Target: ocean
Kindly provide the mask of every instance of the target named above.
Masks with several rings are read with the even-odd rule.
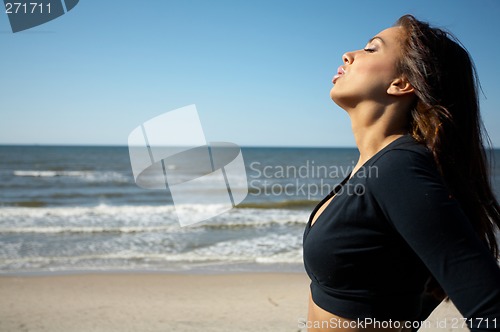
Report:
[[[348,175],[357,161],[358,153],[355,148],[272,148],[242,147],[242,154],[247,174],[232,184],[248,188],[248,196],[236,208],[194,225],[181,227],[177,218],[178,208],[194,216],[205,216],[218,207],[204,203],[204,198],[214,195],[216,190],[210,182],[203,183],[192,192],[195,203],[176,207],[168,190],[149,190],[138,187],[134,181],[127,147],[75,146],[0,146],[0,274],[30,274],[125,271],[130,272],[191,272],[302,271],[302,234],[310,213],[319,200],[330,192],[336,184]],[[492,177],[497,196],[500,188],[500,166],[494,166]],[[495,159],[500,160],[500,150],[494,150]]]

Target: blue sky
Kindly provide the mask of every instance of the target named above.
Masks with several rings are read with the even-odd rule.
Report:
[[[500,147],[500,42],[500,0],[396,1],[325,1],[261,0],[195,1],[191,0],[115,1],[82,0],[74,9],[57,19],[29,30],[12,34],[6,13],[0,13],[1,64],[0,92],[0,144],[71,144],[126,145],[128,135],[136,126],[157,115],[190,104],[196,104],[207,140],[232,142],[244,146],[354,146],[348,115],[328,98],[332,78],[344,52],[362,48],[368,39],[395,22],[399,16],[408,13],[450,30],[459,38],[472,54],[478,70],[485,96],[481,96],[483,119],[495,147]]]

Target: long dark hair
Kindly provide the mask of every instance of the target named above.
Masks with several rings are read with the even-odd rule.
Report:
[[[494,231],[500,227],[500,207],[491,187],[485,147],[485,141],[491,151],[491,144],[480,117],[478,93],[480,86],[475,67],[469,53],[453,35],[447,31],[432,27],[410,15],[404,15],[394,25],[403,28],[402,56],[398,66],[399,72],[405,76],[413,86],[417,97],[410,116],[409,131],[416,140],[426,145],[433,154],[437,166],[451,195],[457,200],[477,233],[495,258],[499,258],[499,250]]]

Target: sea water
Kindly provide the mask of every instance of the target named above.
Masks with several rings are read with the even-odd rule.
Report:
[[[134,182],[127,147],[71,146],[0,146],[0,274],[39,273],[65,273],[87,271],[161,271],[178,272],[193,271],[210,272],[239,271],[302,271],[302,235],[311,211],[320,199],[326,195],[343,179],[350,174],[358,158],[358,151],[354,148],[241,148],[246,170],[232,185],[249,188],[247,198],[234,209],[194,225],[182,227],[178,223],[176,209],[183,209],[193,215],[206,215],[218,207],[203,203],[203,198],[215,192],[210,182],[203,183],[191,193],[196,203],[176,207],[168,190],[149,190],[138,187]],[[500,166],[494,166],[492,177],[496,188],[500,188]],[[496,160],[500,160],[500,151],[495,151]]]

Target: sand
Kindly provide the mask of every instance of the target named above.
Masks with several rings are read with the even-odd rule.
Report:
[[[305,332],[304,323],[307,313],[308,286],[309,282],[307,276],[301,273],[246,273],[213,275],[191,274],[90,274],[47,276],[0,277],[0,331],[49,331],[53,332],[92,331],[120,332],[133,331],[145,332],[150,331],[209,332],[244,331]],[[466,331],[466,329],[451,329],[451,318],[460,316],[454,307],[450,303],[440,305],[428,320],[442,321],[448,316],[449,323],[442,329],[420,329],[427,331]]]

